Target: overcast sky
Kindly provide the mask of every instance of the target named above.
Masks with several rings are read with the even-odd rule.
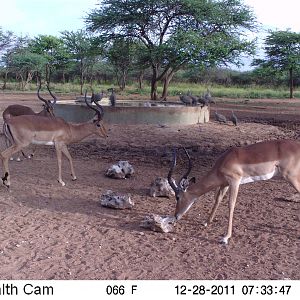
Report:
[[[9,0],[1,1],[0,7],[0,26],[4,30],[9,30],[18,35],[34,37],[40,35],[50,35],[59,36],[61,31],[76,31],[85,27],[84,19],[91,10],[97,7],[101,0]],[[262,24],[261,31],[258,35],[259,39],[259,45],[261,45],[268,29],[277,30],[283,30],[290,29],[295,32],[300,32],[300,0],[283,0],[279,1],[273,0],[244,0],[244,3],[250,6],[253,10],[258,22]],[[252,58],[244,58],[243,61],[245,65],[242,70],[248,69]],[[251,34],[250,39],[254,38],[256,34]],[[258,46],[258,53],[262,53],[259,48]]]
[[[59,36],[60,32],[65,30],[74,31],[85,27],[84,19],[89,11],[95,7],[99,0],[10,0],[2,1],[0,8],[0,27],[5,30],[10,30],[19,35],[28,35],[32,37],[42,34],[49,34]],[[252,7],[259,21],[267,28],[276,30],[280,29],[284,30],[289,28],[293,31],[300,32],[300,0],[283,0],[279,1],[273,0],[244,0],[244,3]]]

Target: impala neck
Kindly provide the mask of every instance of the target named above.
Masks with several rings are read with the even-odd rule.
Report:
[[[192,185],[188,188],[187,192],[194,197],[199,197],[204,194],[212,190],[213,190],[221,185],[226,184],[226,183],[213,172],[212,172],[201,178],[197,179],[196,183]],[[215,179],[218,178],[218,180]]]
[[[96,132],[95,128],[95,124],[88,122],[89,123],[77,124],[68,124],[70,125],[71,137],[71,141],[74,142],[78,142],[91,135],[95,133]]]

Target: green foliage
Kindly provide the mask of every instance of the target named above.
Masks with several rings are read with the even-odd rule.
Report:
[[[164,80],[165,84],[164,92],[175,72],[182,68],[189,63],[202,66],[215,65],[226,62],[237,64],[237,57],[242,53],[253,53],[253,43],[242,38],[242,32],[254,29],[255,20],[251,10],[239,0],[208,1],[204,0],[172,0],[168,1],[156,0],[104,0],[99,8],[93,10],[86,18],[87,29],[98,34],[103,41],[109,41],[121,38],[139,40],[144,46],[144,53],[143,58],[147,58],[152,70],[151,98],[156,100],[156,89],[158,81]]]
[[[288,30],[286,31],[271,31],[269,35],[265,38],[265,45],[264,49],[266,58],[264,59],[258,59],[254,60],[253,64],[259,67],[262,73],[265,69],[265,73],[272,74],[278,74],[284,72],[289,72],[290,98],[294,97],[293,96],[293,88],[294,72],[300,69],[300,33],[291,32]]]
[[[0,53],[6,49],[10,47],[13,42],[15,37],[12,32],[8,31],[3,31],[1,27],[0,28]]]

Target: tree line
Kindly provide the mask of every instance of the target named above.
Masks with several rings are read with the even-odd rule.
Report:
[[[300,69],[300,33],[285,31],[270,31],[264,42],[265,58],[253,59],[254,70],[246,72],[233,71],[233,66],[241,66],[241,55],[255,56],[256,41],[248,39],[249,33],[259,30],[253,11],[240,0],[221,0],[217,1],[195,0],[103,0],[100,5],[90,11],[85,17],[86,24],[85,28],[77,31],[62,31],[60,36],[42,35],[32,38],[16,36],[11,32],[0,29],[0,69],[2,80],[1,88],[5,89],[8,81],[14,79],[20,83],[20,88],[24,90],[29,83],[40,75],[48,82],[80,82],[81,94],[85,83],[92,85],[115,81],[121,90],[125,89],[128,82],[137,81],[140,89],[146,81],[151,86],[150,97],[154,100],[167,98],[170,81],[202,82],[206,80],[223,84],[232,84],[247,85],[251,84],[282,85],[288,84],[292,98],[294,86],[299,85]],[[160,82],[163,87],[162,94],[158,95],[157,87]]]

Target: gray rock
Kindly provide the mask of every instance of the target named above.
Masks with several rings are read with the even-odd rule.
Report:
[[[140,225],[141,227],[149,229],[153,231],[166,233],[174,230],[175,223],[176,221],[174,217],[168,216],[162,216],[155,214],[153,214],[149,216],[146,216],[144,220],[142,221]]]
[[[105,175],[112,178],[117,179],[124,179],[129,177],[133,175],[135,171],[134,170],[131,164],[127,161],[119,161],[118,163],[113,165],[106,171]]]
[[[151,197],[168,197],[175,195],[174,191],[173,190],[169,184],[167,179],[166,178],[158,177],[152,182],[150,188],[149,193]]]
[[[134,206],[134,202],[131,199],[129,195],[122,195],[114,192],[110,190],[106,191],[102,196],[101,194],[100,203],[101,205],[107,207],[117,209],[130,209]]]

